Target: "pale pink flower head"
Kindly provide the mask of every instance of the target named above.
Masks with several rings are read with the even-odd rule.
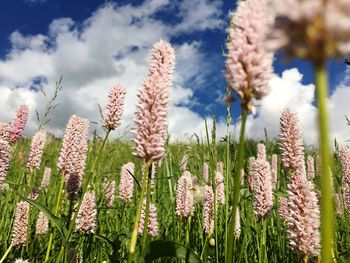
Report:
[[[44,235],[48,230],[48,225],[49,221],[45,214],[41,211],[38,216],[36,224],[36,234],[39,235]]]
[[[113,130],[117,128],[120,124],[120,122],[123,112],[124,100],[126,92],[124,87],[119,84],[116,84],[110,91],[108,97],[109,100],[107,106],[107,111],[104,117],[104,122],[103,126],[108,130]]]
[[[147,231],[148,236],[153,237],[157,236],[158,234],[158,228],[157,215],[156,206],[152,203],[150,203],[149,210],[148,222]],[[141,235],[143,234],[145,221],[146,201],[146,199],[145,199],[142,206],[141,214],[138,231],[138,234]]]
[[[204,230],[207,235],[211,235],[213,233],[214,229],[214,220],[215,216],[214,205],[214,195],[213,190],[211,186],[205,186],[204,191],[204,201],[203,210]]]
[[[46,167],[44,171],[43,177],[41,183],[41,188],[45,189],[46,188],[48,187],[50,181],[51,173],[52,169],[48,167]]]
[[[12,234],[12,242],[13,246],[18,247],[23,246],[26,244],[27,232],[28,225],[29,207],[29,203],[25,202],[26,201],[22,201],[17,204],[16,208],[15,217]]]
[[[313,0],[284,0],[286,1],[272,0],[271,12],[274,13],[275,21],[270,34],[268,44],[272,49],[282,48],[288,56],[294,56],[309,59],[315,62],[322,61],[329,57],[342,57],[346,55],[350,52],[350,2],[347,0],[333,0],[329,1]]]
[[[87,142],[88,136],[89,120],[73,115],[70,119],[66,128],[62,144],[62,146],[57,166],[60,171],[64,173],[65,178],[65,182],[67,189],[69,199],[73,199],[77,193],[81,188],[82,180],[82,176],[84,171],[87,154],[88,147]]]
[[[257,146],[257,159],[265,159],[266,161],[266,149],[264,144],[263,143],[259,143]]]
[[[191,172],[185,171],[181,177],[179,179],[177,184],[176,205],[176,215],[177,215],[181,218],[192,216],[194,212],[194,198],[191,190],[193,186],[192,181],[192,177],[190,173]]]
[[[236,211],[236,215],[234,229],[234,238],[237,240],[240,236],[241,230],[240,215],[239,208],[237,207]]]
[[[215,172],[216,188],[216,195],[218,204],[221,205],[225,204],[225,185],[224,178],[223,174],[217,171]]]
[[[207,162],[204,162],[203,165],[203,178],[206,183],[208,183],[209,177],[209,167]]]
[[[25,105],[23,105],[19,107],[19,108],[16,112],[16,114],[13,120],[11,129],[10,134],[10,143],[13,144],[22,136],[25,126],[27,122],[28,116],[28,107]]]
[[[75,229],[84,234],[90,234],[95,233],[97,217],[97,211],[95,193],[92,191],[88,191],[84,196],[79,210],[77,216]]]
[[[114,205],[113,204],[115,197],[115,191],[116,185],[115,180],[106,180],[104,183],[104,195],[105,203],[108,208],[110,208]]]
[[[252,190],[253,185],[254,167],[255,158],[253,157],[249,157],[249,174],[247,179],[247,183],[250,190]]]
[[[283,197],[279,198],[279,203],[278,212],[281,219],[286,220],[287,220],[288,212],[288,199],[286,197]]]
[[[340,148],[340,159],[343,175],[343,182],[350,185],[350,149],[347,147],[344,146]]]
[[[265,49],[264,42],[268,29],[272,21],[267,5],[267,1],[263,0],[247,0],[239,2],[236,12],[231,15],[231,21],[228,31],[229,39],[227,43],[228,52],[226,58],[226,76],[230,87],[235,90],[242,100],[242,105],[246,105],[250,111],[254,111],[254,107],[249,103],[253,99],[260,99],[269,92],[268,81],[272,73],[272,61],[273,55]]]
[[[9,164],[11,156],[11,148],[10,144],[6,141],[2,139],[0,139],[0,188],[2,187],[5,181],[7,173],[9,168]]]
[[[285,168],[290,171],[296,171],[304,162],[304,151],[301,133],[299,125],[299,121],[297,115],[287,108],[282,113],[280,120],[280,148],[282,152],[281,157]]]
[[[253,200],[253,208],[255,213],[259,219],[264,219],[270,212],[273,206],[272,184],[271,171],[270,165],[268,161],[263,159],[258,159],[254,162],[253,169],[253,180],[252,184]]]
[[[29,261],[28,260],[24,260],[20,258],[21,259],[16,259],[14,263],[29,263]]]
[[[172,78],[175,62],[175,58],[174,51],[170,44],[164,41],[160,41],[154,45],[149,62],[149,74],[138,94],[139,100],[137,107],[136,118],[135,122],[137,126],[135,130],[136,136],[134,140],[135,144],[135,155],[143,159],[147,162],[151,160],[158,161],[164,156],[164,149],[167,133],[167,115],[169,107],[170,95],[170,90],[172,83]]]
[[[36,169],[40,167],[41,159],[43,151],[45,146],[47,134],[45,131],[41,130],[34,135],[32,139],[30,150],[28,157],[27,163],[27,167],[31,169]]]
[[[312,183],[313,182],[307,181],[305,167],[300,167],[291,177],[288,186],[288,210],[289,212],[287,218],[289,243],[292,249],[298,251],[304,255],[313,256],[318,256],[320,251],[320,213],[317,196]]]
[[[119,193],[119,197],[123,203],[127,203],[131,201],[133,195],[134,181],[133,177],[132,176],[134,173],[134,163],[130,162],[128,163],[123,165],[121,169],[120,178]]]
[[[4,140],[9,141],[10,137],[10,133],[11,129],[8,123],[6,123],[0,122],[0,139]]]
[[[271,168],[272,184],[274,190],[276,187],[278,171],[278,158],[277,154],[273,154],[271,160]]]

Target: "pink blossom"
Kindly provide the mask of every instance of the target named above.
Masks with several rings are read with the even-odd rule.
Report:
[[[103,126],[108,130],[113,130],[117,128],[120,124],[120,122],[123,112],[124,100],[126,92],[124,87],[119,84],[118,84],[112,88],[109,93],[108,97],[109,99],[107,107],[107,111],[104,117],[104,122]]]
[[[203,214],[204,226],[204,230],[207,235],[211,235],[213,233],[214,229],[214,219],[215,215],[214,206],[214,194],[211,186],[205,186],[204,191],[204,197]]]
[[[22,201],[17,204],[16,209],[12,235],[12,242],[13,246],[18,247],[23,246],[26,244],[27,236],[28,220],[29,212],[29,203],[25,202],[26,201]]]
[[[221,205],[225,204],[225,184],[223,174],[218,171],[215,172],[216,188],[216,196],[218,204]]]
[[[133,177],[132,176],[134,173],[134,163],[130,162],[128,163],[123,165],[121,169],[120,177],[119,194],[119,198],[120,198],[122,202],[126,203],[131,201],[133,195],[134,181]]]
[[[10,131],[11,129],[8,123],[6,123],[0,122],[0,139],[7,141],[9,141],[10,137]]]
[[[167,115],[169,107],[169,100],[170,90],[172,83],[172,74],[174,69],[175,61],[174,51],[170,44],[164,41],[160,41],[154,45],[149,62],[149,74],[138,94],[139,100],[137,107],[136,119],[135,122],[137,126],[135,131],[136,135],[134,140],[135,144],[135,150],[134,154],[139,157],[144,159],[146,162],[150,160],[158,161],[163,157],[164,151],[164,147],[167,134]]]
[[[264,40],[268,32],[268,28],[272,21],[268,11],[267,1],[261,0],[247,0],[239,2],[235,13],[231,14],[231,22],[228,30],[229,38],[227,45],[228,52],[226,57],[227,71],[227,79],[230,87],[235,90],[242,100],[242,104],[247,104],[253,99],[260,99],[269,92],[268,81],[272,73],[272,61],[273,55],[265,49]],[[252,105],[248,105],[248,110],[254,110]]]
[[[157,217],[156,206],[152,203],[150,203],[149,210],[148,222],[147,231],[148,236],[154,237],[158,235],[158,226]],[[146,200],[144,200],[142,207],[140,221],[138,230],[138,234],[141,235],[143,234],[145,221],[145,220]]]
[[[41,159],[42,154],[45,146],[46,140],[46,135],[47,135],[45,131],[39,131],[33,136],[27,162],[27,167],[31,169],[36,169],[40,167]]]
[[[88,234],[95,233],[97,217],[97,211],[95,193],[91,191],[88,191],[84,196],[79,210],[77,215],[76,224],[76,230],[77,230],[84,234]]]
[[[176,205],[176,215],[177,215],[181,218],[185,217],[192,216],[194,212],[194,203],[192,191],[191,192],[192,186],[192,178],[190,172],[186,171],[185,171],[181,177],[179,179],[177,184]]]
[[[0,139],[0,188],[2,187],[5,181],[6,176],[9,168],[9,164],[11,156],[11,148],[10,144],[6,141],[2,139]]]
[[[27,122],[28,116],[28,107],[25,105],[23,105],[19,107],[19,108],[16,112],[16,114],[13,120],[11,129],[10,134],[10,143],[13,144],[22,136],[25,126]]]

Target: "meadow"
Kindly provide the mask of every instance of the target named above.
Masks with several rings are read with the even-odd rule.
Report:
[[[293,0],[287,1],[241,0],[229,23],[226,47],[224,51],[226,81],[226,134],[220,139],[216,134],[216,122],[205,122],[204,135],[194,134],[189,142],[173,142],[168,131],[168,120],[176,52],[169,42],[162,40],[156,42],[150,52],[148,70],[138,94],[134,124],[130,131],[132,138],[112,139],[110,135],[119,127],[123,118],[124,100],[127,89],[120,83],[114,85],[108,94],[108,103],[104,109],[100,107],[101,125],[99,131],[89,131],[90,121],[73,113],[68,121],[63,138],[56,138],[44,130],[50,126],[50,115],[59,105],[55,102],[62,87],[62,79],[58,81],[55,92],[47,100],[44,110],[37,111],[38,126],[33,136],[23,136],[30,112],[26,105],[19,106],[11,122],[0,122],[0,263],[57,262],[213,262],[217,263],[248,262],[350,262],[350,148],[335,141],[330,146],[327,108],[328,76],[327,61],[331,58],[341,58],[350,52],[349,1]],[[296,109],[286,107],[281,113],[279,138],[257,142],[245,137],[247,115],[256,116],[258,101],[269,93],[269,84],[273,71],[274,52],[280,51],[289,58],[295,57],[311,61],[315,81],[319,143],[313,147],[305,147]],[[234,121],[231,113],[231,103],[240,103],[240,117]],[[239,136],[235,136],[233,125],[239,126]],[[343,21],[341,28],[333,21]],[[269,9],[274,7],[273,18]]]

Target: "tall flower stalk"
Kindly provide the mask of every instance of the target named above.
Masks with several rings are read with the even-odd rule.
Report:
[[[272,72],[272,62],[273,54],[266,50],[264,41],[271,21],[268,10],[267,1],[263,0],[248,0],[239,2],[236,12],[232,15],[232,19],[228,31],[229,39],[227,43],[228,52],[226,56],[226,64],[227,80],[229,87],[237,93],[241,100],[241,127],[237,152],[234,179],[234,188],[232,192],[233,205],[229,230],[229,234],[226,246],[225,263],[232,263],[233,259],[234,241],[234,230],[237,207],[239,202],[240,176],[244,158],[244,138],[247,115],[249,112],[255,113],[255,107],[252,103],[252,99],[260,99],[269,92],[268,81]]]
[[[143,178],[141,191],[136,212],[136,216],[130,242],[128,263],[132,263],[136,248],[136,244],[143,201],[146,193],[146,202],[143,234],[141,247],[143,248],[145,244],[148,231],[148,224],[151,193],[152,173],[152,164],[162,159],[165,151],[164,147],[165,145],[167,133],[167,115],[169,108],[170,94],[170,90],[172,83],[172,76],[175,65],[175,58],[174,51],[170,44],[161,40],[154,45],[150,55],[148,72],[148,76],[144,82],[139,92],[139,102],[137,106],[136,119],[135,140],[135,148],[134,155],[140,158],[144,161]]]
[[[333,184],[333,179],[330,170],[330,153],[328,127],[327,105],[326,102],[328,94],[328,80],[326,64],[328,58],[332,58],[343,57],[350,52],[350,19],[349,17],[350,1],[337,1],[293,0],[285,1],[273,0],[271,7],[275,17],[275,21],[270,34],[269,46],[275,49],[281,48],[289,57],[293,56],[310,60],[314,67],[316,89],[318,110],[318,123],[320,146],[320,151],[322,174],[320,178],[321,188],[321,218],[322,250],[321,257],[323,262],[332,262],[335,242],[334,237],[335,226]]]

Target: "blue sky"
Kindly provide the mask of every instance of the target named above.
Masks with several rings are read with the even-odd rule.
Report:
[[[40,110],[44,101],[38,94],[34,94],[30,87],[39,85],[51,92],[54,81],[63,73],[65,93],[60,97],[64,105],[53,116],[53,120],[48,129],[58,135],[71,114],[85,115],[93,121],[97,121],[96,104],[104,105],[106,95],[113,82],[123,82],[130,87],[129,103],[134,103],[137,89],[142,82],[147,64],[147,52],[155,41],[164,38],[172,43],[177,50],[178,56],[175,96],[170,121],[170,131],[180,138],[185,134],[198,131],[202,125],[202,118],[216,113],[222,124],[226,111],[220,100],[225,91],[224,60],[221,51],[225,44],[228,13],[235,8],[235,1],[219,1],[203,0],[183,1],[153,0],[115,1],[77,0],[73,1],[43,0],[2,0],[0,11],[0,85],[8,95],[1,103],[6,104],[8,113],[0,113],[0,118],[9,121],[16,107],[22,103],[29,103],[33,110]],[[282,63],[282,55],[277,53],[274,65],[274,71],[279,77],[286,70],[296,67],[299,71],[290,73],[302,87],[313,82],[312,68],[307,62],[293,59]],[[346,66],[342,60],[329,62],[331,92],[335,92],[338,87],[344,84]],[[132,124],[132,114],[134,107],[126,111],[124,131]],[[265,127],[261,116],[256,127],[253,117],[250,125],[253,129]],[[239,107],[237,102],[232,111],[236,118],[239,114]],[[34,119],[28,128],[28,133],[36,128]],[[306,101],[314,111],[314,98]],[[183,127],[183,123],[192,123],[194,127]],[[261,136],[261,132],[251,132],[252,136]],[[111,52],[102,52],[106,44]],[[180,118],[179,115],[190,116],[189,119]],[[140,36],[132,35],[134,28]],[[276,116],[282,106],[276,107]],[[263,100],[261,114],[265,111]],[[276,135],[276,127],[270,133]],[[131,22],[125,22],[132,16]],[[116,49],[112,47],[115,40]],[[144,30],[141,34],[137,29]],[[130,55],[130,61],[125,59]],[[93,104],[88,107],[85,103]]]

